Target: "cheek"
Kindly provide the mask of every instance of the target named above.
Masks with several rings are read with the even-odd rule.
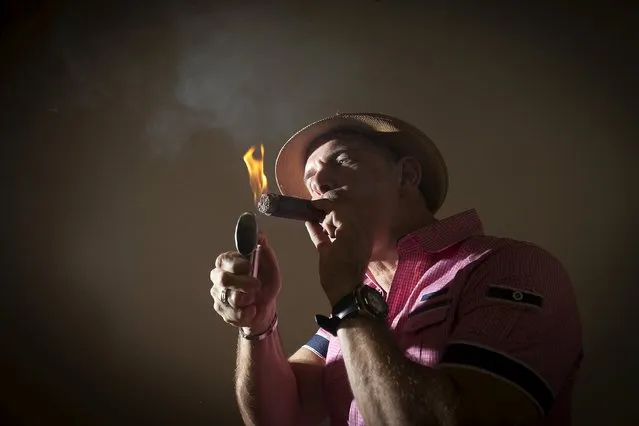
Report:
[[[354,173],[349,176],[344,176],[343,184],[348,187],[348,196],[353,202],[359,206],[357,210],[362,210],[362,214],[367,218],[377,222],[383,219],[388,219],[397,202],[397,189],[390,181],[388,176],[378,170],[371,170],[364,174]]]
[[[396,213],[396,201],[391,193],[382,191],[375,192],[362,203],[363,212],[366,218],[367,222],[371,224],[375,229],[381,232],[389,226],[394,221]]]
[[[397,195],[395,190],[385,181],[371,181],[364,190],[362,194],[370,204],[375,204],[381,212],[383,210],[387,210],[395,205],[397,201]]]
[[[364,198],[371,200],[377,200],[388,199],[393,189],[388,176],[377,170],[373,170],[363,174],[359,174],[350,176],[350,182],[346,183],[353,189],[354,189],[358,196]]]

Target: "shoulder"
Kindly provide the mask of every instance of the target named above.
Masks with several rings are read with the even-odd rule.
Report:
[[[466,272],[458,297],[462,300],[478,304],[506,303],[510,307],[507,312],[517,315],[517,307],[521,309],[542,308],[537,315],[550,316],[558,319],[569,315],[579,317],[575,290],[568,272],[560,260],[546,249],[531,242],[488,236],[476,236],[468,240],[460,250],[476,254],[483,254]]]
[[[572,284],[563,264],[547,250],[533,243],[511,239],[477,236],[459,249],[475,253],[478,247],[490,247],[487,253],[473,265],[457,294],[455,317],[447,347],[439,363],[445,365],[475,369],[514,384],[530,396],[545,414],[553,404],[554,395],[558,394],[579,364],[582,350],[580,316]]]
[[[475,267],[485,272],[519,272],[528,274],[532,272],[539,273],[545,273],[552,272],[557,274],[557,278],[569,279],[568,273],[561,261],[553,254],[543,247],[535,243],[516,239],[486,235],[477,235],[469,238],[462,243],[458,249],[461,254],[483,254],[475,263]]]

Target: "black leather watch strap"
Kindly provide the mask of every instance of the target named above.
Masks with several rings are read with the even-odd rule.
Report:
[[[329,317],[319,314],[315,316],[315,320],[318,326],[335,336],[337,335],[337,330],[342,319],[357,313],[360,311],[355,291],[348,294],[341,298],[333,307],[331,316]]]
[[[317,314],[315,316],[315,320],[319,327],[330,333],[334,336],[338,335],[337,334],[337,328],[339,320],[335,318],[324,316],[326,315]]]
[[[355,292],[351,292],[341,298],[332,308],[332,316],[338,316],[341,318],[345,317],[344,311],[348,310],[352,307],[357,307],[357,300]]]

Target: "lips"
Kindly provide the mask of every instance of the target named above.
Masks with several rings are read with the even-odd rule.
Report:
[[[345,194],[346,190],[347,189],[341,188],[340,189],[330,190],[324,193],[321,198],[323,199],[327,199],[331,201],[335,201],[341,198],[341,199],[345,198]]]

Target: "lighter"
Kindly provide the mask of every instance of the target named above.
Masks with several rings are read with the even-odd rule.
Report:
[[[251,267],[251,276],[256,277],[257,275],[261,246],[258,242],[258,226],[256,218],[254,214],[250,212],[244,212],[239,218],[236,225],[235,234],[235,242],[236,248],[239,253],[250,261]]]

